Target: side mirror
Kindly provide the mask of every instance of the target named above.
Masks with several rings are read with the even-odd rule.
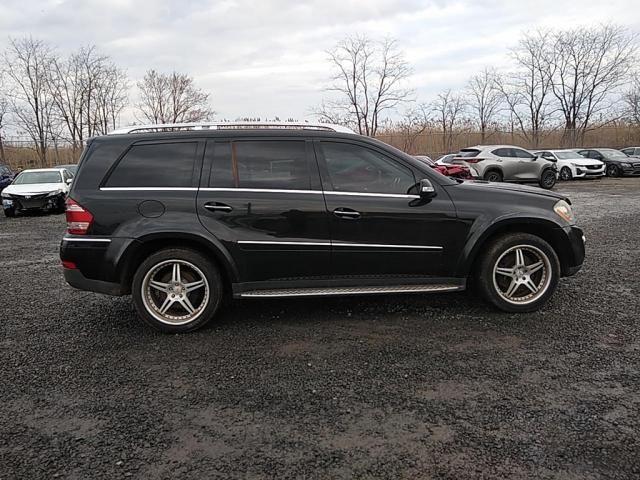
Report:
[[[422,179],[419,183],[419,190],[420,188],[419,194],[421,198],[427,199],[432,198],[436,196],[436,191],[429,179]]]
[[[65,182],[68,186],[69,185],[72,183],[73,179],[74,178],[69,178],[65,180]]]

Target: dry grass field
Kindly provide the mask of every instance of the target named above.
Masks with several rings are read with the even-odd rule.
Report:
[[[426,154],[436,158],[445,153],[456,152],[462,148],[483,143],[488,144],[512,144],[532,149],[537,148],[562,148],[562,130],[552,131],[544,135],[540,145],[534,145],[524,136],[516,132],[495,131],[487,132],[485,141],[482,142],[480,133],[471,131],[456,131],[450,136],[446,136],[439,130],[428,130],[419,134],[413,134],[398,130],[387,130],[376,137],[381,140],[411,154]],[[46,167],[63,164],[76,163],[80,152],[75,152],[69,147],[51,148],[48,152],[45,164],[40,161],[34,148],[26,140],[17,142],[6,142],[4,147],[5,159],[2,163],[6,163],[14,170],[18,169]],[[604,127],[591,130],[586,135],[582,147],[601,147],[622,148],[633,145],[640,145],[640,126],[626,126],[624,127]]]

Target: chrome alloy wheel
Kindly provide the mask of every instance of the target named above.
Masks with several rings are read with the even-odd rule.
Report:
[[[517,245],[506,250],[498,259],[494,265],[493,272],[493,281],[496,292],[506,301],[515,305],[524,305],[534,302],[546,292],[550,285],[552,272],[550,260],[539,248],[529,245]]]
[[[191,322],[198,318],[204,312],[209,300],[210,290],[208,281],[202,270],[188,261],[176,259],[161,261],[148,271],[141,284],[143,303],[149,314],[161,322],[171,325],[183,325]]]

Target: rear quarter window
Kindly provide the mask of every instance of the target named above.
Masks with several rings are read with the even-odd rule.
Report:
[[[191,187],[197,150],[198,142],[176,142],[172,143],[142,144],[132,146],[120,160],[110,174],[105,184],[108,187]]]

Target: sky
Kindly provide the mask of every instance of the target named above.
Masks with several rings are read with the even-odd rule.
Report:
[[[211,94],[212,106],[220,118],[254,117],[310,119],[312,109],[322,101],[331,73],[326,52],[347,35],[364,34],[373,39],[395,38],[413,70],[406,86],[414,89],[416,101],[429,102],[440,90],[463,88],[469,77],[485,66],[509,69],[509,47],[514,46],[523,33],[541,27],[567,27],[597,25],[602,22],[615,22],[640,33],[640,0],[356,0],[24,0],[0,0],[0,49],[4,49],[9,37],[33,36],[51,43],[62,53],[68,53],[83,45],[92,44],[126,70],[132,85],[150,68],[165,72],[177,71],[193,75],[198,86]],[[131,111],[126,111],[123,123],[133,119]],[[130,96],[135,102],[135,88]]]

